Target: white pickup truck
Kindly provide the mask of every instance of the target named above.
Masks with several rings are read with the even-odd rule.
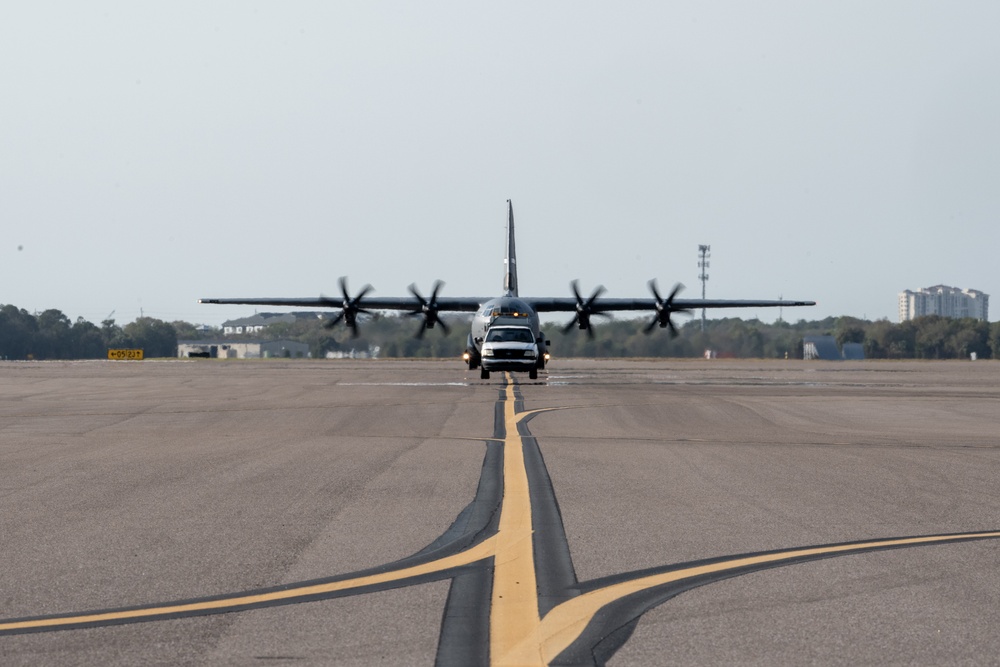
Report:
[[[530,379],[537,379],[539,351],[531,329],[525,326],[499,325],[488,329],[481,348],[481,379],[489,379],[491,371],[528,371]]]

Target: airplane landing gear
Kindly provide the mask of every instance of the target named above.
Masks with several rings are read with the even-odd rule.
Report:
[[[467,359],[468,367],[470,371],[475,369],[479,367],[480,363],[480,359],[478,354],[472,353],[466,353]]]

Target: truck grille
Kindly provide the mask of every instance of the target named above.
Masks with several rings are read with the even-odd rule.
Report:
[[[494,350],[494,358],[499,359],[522,359],[526,355],[524,350],[496,349],[498,350]]]

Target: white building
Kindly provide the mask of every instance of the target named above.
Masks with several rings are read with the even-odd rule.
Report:
[[[227,321],[222,324],[224,336],[251,334],[259,333],[272,324],[281,323],[292,324],[301,319],[306,320],[324,319],[330,314],[310,311],[299,311],[290,313],[258,313],[252,316]]]
[[[260,313],[252,316],[231,320],[224,322],[222,326],[224,335],[228,336],[233,335],[250,334],[259,333],[269,325],[280,322],[289,323],[294,323],[296,320],[296,316],[290,313],[285,314],[269,313]]]
[[[195,357],[216,358],[250,359],[267,358],[305,358],[310,356],[308,345],[297,341],[285,340],[264,341],[260,340],[240,340],[225,339],[215,340],[178,341],[178,357],[183,358]]]
[[[971,318],[988,321],[988,305],[989,295],[973,289],[963,289],[941,285],[912,291],[907,289],[899,294],[899,321],[902,322],[926,315],[936,315],[953,318]]]

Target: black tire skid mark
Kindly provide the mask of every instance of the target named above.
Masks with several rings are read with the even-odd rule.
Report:
[[[799,556],[783,560],[741,566],[726,570],[692,577],[652,587],[623,597],[601,608],[577,639],[554,660],[550,665],[604,665],[629,639],[643,614],[684,592],[703,586],[750,573],[837,557],[900,549],[995,539],[999,536],[977,536],[965,532],[956,534],[955,538],[922,543],[877,545],[870,545],[874,541],[887,541],[937,536],[913,536],[897,538],[886,538],[748,553],[694,561],[653,568],[602,578],[581,584],[580,592],[585,593],[619,583],[659,574],[701,566],[773,554],[790,553],[805,549],[839,547],[855,544],[862,545],[855,549]]]

